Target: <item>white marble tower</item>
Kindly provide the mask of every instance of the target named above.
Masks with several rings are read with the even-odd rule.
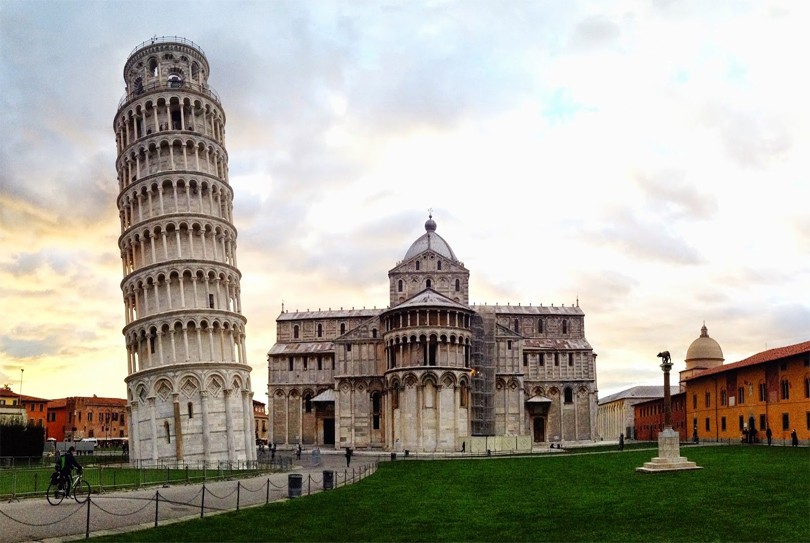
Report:
[[[127,91],[118,106],[113,124],[118,154],[116,164],[119,192],[117,202],[121,224],[119,245],[123,266],[124,333],[127,352],[130,455],[133,464],[173,463],[177,461],[242,462],[256,459],[250,375],[245,346],[245,319],[241,312],[240,272],[236,260],[236,234],[232,214],[233,192],[228,179],[228,157],[224,143],[225,115],[218,96],[208,84],[209,64],[200,46],[181,37],[159,37],[138,45],[127,59],[123,72]]]

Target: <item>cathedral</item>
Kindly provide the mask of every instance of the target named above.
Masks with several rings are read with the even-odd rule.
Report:
[[[277,319],[277,340],[268,354],[269,441],[279,445],[305,445],[333,448],[347,447],[390,451],[445,452],[479,449],[548,447],[550,443],[596,440],[597,393],[595,355],[584,334],[584,313],[579,306],[471,305],[469,301],[469,271],[438,232],[432,215],[425,224],[425,232],[412,243],[401,260],[388,272],[390,297],[387,308],[292,312],[283,310]]]

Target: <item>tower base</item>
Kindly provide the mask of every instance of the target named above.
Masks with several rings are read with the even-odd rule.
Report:
[[[644,473],[652,473],[703,469],[690,461],[685,457],[680,456],[679,446],[679,433],[675,431],[671,428],[667,427],[658,435],[659,449],[659,456],[652,458],[651,462],[646,462],[642,467],[636,468],[636,471]]]

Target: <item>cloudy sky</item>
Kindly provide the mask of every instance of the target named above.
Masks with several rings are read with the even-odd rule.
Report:
[[[600,397],[637,384],[661,384],[656,352],[670,349],[678,371],[704,320],[730,363],[765,349],[810,340],[810,79],[805,74],[810,41],[810,2],[598,1],[235,1],[59,2],[1,0],[0,17],[0,382],[47,399],[75,395],[125,396],[124,308],[122,303],[113,118],[124,91],[123,66],[132,49],[153,36],[183,36],[201,45],[211,65],[210,80],[225,106],[244,310],[256,399],[265,400],[266,356],[275,339],[275,320],[281,310],[386,306],[388,298],[387,274],[421,233],[430,207],[442,235],[471,272],[471,301],[478,303],[579,304],[586,313],[586,335],[596,353]]]

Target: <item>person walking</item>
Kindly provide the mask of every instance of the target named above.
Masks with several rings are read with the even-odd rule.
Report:
[[[351,459],[353,452],[351,448],[350,447],[346,447],[345,455],[346,459],[346,466],[349,467],[350,465]]]
[[[623,451],[624,447],[624,443],[625,443],[624,439],[624,435],[625,434],[621,433],[619,439],[619,450],[622,451]]]
[[[798,438],[797,433],[795,428],[791,433],[791,443],[792,447],[798,447]]]
[[[772,431],[769,426],[766,430],[766,434],[767,442],[768,446],[771,446],[772,442]]]

